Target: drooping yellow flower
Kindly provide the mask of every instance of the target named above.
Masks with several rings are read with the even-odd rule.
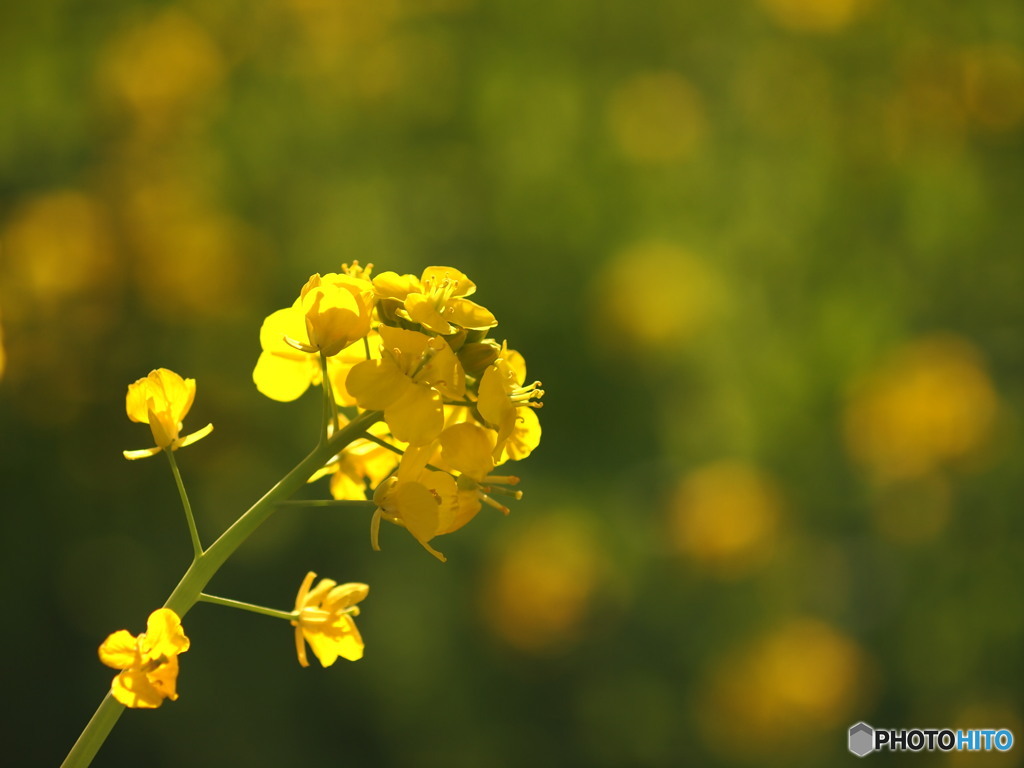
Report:
[[[336,354],[354,342],[366,336],[370,329],[370,312],[372,308],[372,299],[365,280],[353,278],[343,274],[330,273],[322,277],[318,274],[313,274],[301,290],[299,299],[305,322],[308,345],[293,339],[291,344],[309,352],[320,352],[329,357]]]
[[[399,275],[394,272],[384,272],[372,280],[378,298],[400,302],[402,306],[394,311],[399,317],[414,322],[435,333],[448,336],[460,329],[483,330],[496,326],[497,322],[492,313],[485,308],[466,298],[475,292],[476,286],[464,273],[452,267],[433,266],[426,268],[418,279],[413,275]]]
[[[125,706],[133,708],[158,708],[166,698],[177,700],[176,682],[179,669],[178,655],[189,650],[190,640],[185,636],[179,616],[171,609],[162,608],[153,612],[148,618],[146,631],[135,637],[126,630],[120,630],[108,636],[99,649],[100,660],[108,666],[122,671],[113,679],[111,691],[115,699]]]
[[[539,388],[542,382],[537,381],[525,386],[526,367],[524,358],[516,350],[510,350],[503,343],[501,353],[494,363],[485,370],[479,385],[478,409],[481,416],[498,432],[494,452],[495,461],[499,461],[516,427],[518,409],[524,407],[539,408],[543,405],[538,402],[545,392]],[[534,440],[539,441],[539,422],[535,425],[531,422],[524,425],[529,441],[510,450],[510,454],[528,452],[535,446]]]
[[[444,425],[443,398],[459,399],[465,396],[465,374],[453,351],[443,339],[404,329],[381,326],[379,330],[383,342],[381,358],[368,360],[354,366],[346,379],[346,388],[361,408],[384,411],[384,419],[397,439],[415,446],[428,444],[439,435]]]
[[[456,530],[470,521],[480,510],[484,503],[506,514],[510,510],[489,495],[493,493],[509,496],[517,500],[522,498],[522,492],[509,490],[503,486],[517,485],[520,479],[515,476],[497,476],[491,474],[495,466],[493,455],[496,438],[494,431],[470,422],[462,422],[446,428],[440,437],[443,463],[461,473],[457,479],[458,495],[458,508],[455,517],[443,534]]]
[[[346,274],[329,273],[323,276],[316,274],[310,277],[292,306],[274,312],[265,319],[260,331],[261,354],[253,372],[253,379],[259,391],[272,399],[285,402],[297,399],[309,386],[320,382],[320,364],[316,352],[333,357],[350,345],[368,335],[373,304],[373,287],[367,279]]]
[[[165,449],[175,450],[193,443],[208,435],[213,429],[213,425],[209,424],[199,430],[184,437],[180,436],[183,419],[190,409],[195,396],[196,384],[195,379],[184,379],[176,373],[167,369],[161,368],[151,372],[148,376],[129,385],[126,400],[126,413],[133,422],[148,423],[157,446],[148,449],[124,451],[124,456],[129,459],[137,459],[154,455]]]
[[[428,446],[409,448],[403,457],[397,473],[378,486],[373,499],[377,507],[371,522],[371,542],[374,550],[379,550],[379,529],[382,518],[406,528],[426,550],[443,562],[447,558],[428,543],[433,537],[452,531],[458,512],[458,491],[455,479],[448,472],[430,470],[425,467],[434,447]]]
[[[295,629],[296,650],[299,662],[303,667],[309,666],[305,644],[308,643],[323,667],[329,667],[340,657],[354,662],[363,657],[364,643],[353,618],[359,614],[359,608],[355,606],[367,596],[369,587],[361,583],[349,583],[341,585],[330,579],[322,579],[311,589],[316,574],[310,570],[303,581],[296,598],[295,609],[298,617],[291,622]]]

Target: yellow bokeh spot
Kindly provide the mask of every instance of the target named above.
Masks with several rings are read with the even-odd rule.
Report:
[[[1008,131],[1018,128],[1024,121],[1024,57],[1018,49],[992,47],[967,51],[964,60],[964,94],[968,113],[975,122],[985,128],[994,131]]]
[[[254,269],[259,248],[255,234],[240,222],[222,212],[209,200],[210,172],[200,160],[184,174],[168,169],[156,169],[151,174],[127,179],[124,197],[127,229],[135,257],[133,264],[139,295],[155,315],[176,320],[228,316],[244,312],[252,298],[256,273]]]
[[[204,102],[222,82],[225,66],[222,54],[206,31],[195,21],[179,10],[170,9],[141,24],[127,29],[110,43],[101,60],[100,79],[108,92],[131,112],[139,125],[154,128],[176,121]]]
[[[798,618],[789,621],[741,650],[720,659],[713,669],[698,708],[701,714],[701,726],[709,747],[729,757],[755,757],[780,748],[798,750],[802,746],[811,746],[822,734],[844,725],[853,717],[867,692],[870,669],[866,656],[857,643],[830,625],[816,619]]]
[[[592,329],[598,345],[613,350],[630,349],[642,354],[658,349],[686,344],[704,328],[718,302],[719,282],[705,264],[678,246],[668,242],[652,241],[634,244],[617,253],[599,273],[593,287]]]
[[[701,97],[691,84],[678,73],[671,71],[653,71],[636,75],[620,84],[612,93],[608,105],[608,123],[618,149],[630,160],[643,163],[664,163],[682,160],[692,156],[706,132],[707,122]]]
[[[997,396],[975,348],[964,339],[949,335],[940,335],[922,339],[897,350],[888,363],[869,375],[856,386],[845,413],[846,442],[851,455],[879,481],[890,481],[923,476],[951,462],[972,456],[985,446],[991,438],[998,406]]]
[[[63,190],[30,200],[15,212],[4,233],[5,256],[8,263],[8,285],[29,301],[36,312],[41,308],[56,307],[72,296],[88,293],[108,286],[115,269],[115,257],[105,211],[94,199],[78,191]]]
[[[494,633],[510,645],[524,651],[541,653],[562,648],[574,642],[586,617],[599,575],[600,559],[596,544],[588,528],[574,516],[551,515],[532,523],[506,543],[483,587],[483,616]]]
[[[776,538],[781,506],[781,497],[773,481],[758,469],[739,462],[723,461],[699,468],[682,479],[672,499],[669,512],[673,545],[678,551],[697,564],[720,575],[731,576],[740,574],[769,557]]]
[[[834,32],[850,24],[859,14],[865,4],[864,0],[758,0],[758,2],[777,24],[787,29],[803,32]]]

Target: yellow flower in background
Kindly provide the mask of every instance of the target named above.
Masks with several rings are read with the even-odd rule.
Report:
[[[675,548],[697,566],[718,576],[728,578],[740,576],[770,558],[776,546],[780,518],[783,505],[782,495],[771,477],[756,467],[737,460],[715,462],[698,468],[681,478],[670,504],[669,517],[671,541]]]
[[[967,340],[951,335],[936,335],[918,340],[897,350],[887,363],[858,383],[845,413],[845,437],[850,454],[878,480],[888,482],[921,477],[950,463],[977,455],[992,438],[998,407],[998,397],[977,351]]]
[[[190,642],[183,632],[180,619],[172,609],[162,608],[153,612],[148,618],[146,631],[136,638],[126,630],[120,630],[108,636],[99,649],[100,660],[106,665],[122,671],[113,679],[111,691],[115,699],[125,706],[133,708],[158,708],[166,698],[177,700],[176,682],[179,670],[178,655],[189,650]]]
[[[176,373],[167,369],[161,368],[153,371],[145,378],[138,380],[129,386],[126,398],[126,413],[132,421],[149,424],[156,444],[153,448],[138,450],[124,451],[124,456],[129,459],[137,459],[154,455],[165,449],[175,450],[198,441],[213,431],[212,423],[186,437],[179,437],[183,419],[191,408],[197,386],[194,379],[184,379]]]
[[[295,611],[297,618],[291,622],[295,629],[296,650],[299,662],[303,667],[309,666],[306,650],[307,642],[323,667],[329,667],[340,657],[354,662],[363,657],[364,643],[353,618],[359,614],[357,604],[367,596],[369,587],[361,583],[349,583],[341,585],[330,579],[322,579],[311,589],[316,574],[310,570],[302,583],[296,598]]]
[[[365,277],[330,273],[323,276],[316,274],[310,277],[292,306],[274,312],[265,319],[260,330],[261,353],[253,373],[254,382],[261,393],[272,399],[284,402],[295,400],[312,384],[319,384],[321,380],[320,364],[316,353],[322,352],[330,358],[369,334],[373,299],[372,285]],[[354,273],[358,275],[365,274],[367,267]]]
[[[496,461],[500,459],[508,441],[513,435],[517,424],[518,408],[540,408],[542,404],[537,402],[544,394],[538,380],[524,387],[526,372],[525,361],[521,354],[503,344],[501,352],[497,360],[485,370],[480,382],[478,408],[480,415],[498,432],[493,455]],[[526,431],[513,451],[520,453],[527,447],[531,450],[539,439],[539,423],[535,424],[526,424]]]
[[[856,640],[833,626],[815,618],[799,617],[788,620],[739,649],[725,654],[712,664],[701,698],[697,702],[698,718],[708,747],[730,761],[747,758],[757,764],[766,747],[791,752],[803,745],[813,745],[819,734],[829,734],[853,721],[870,694],[873,675],[872,662]]]
[[[430,470],[426,468],[433,446],[408,448],[402,459],[397,473],[380,484],[375,491],[373,500],[377,506],[371,522],[371,542],[374,550],[379,551],[379,531],[382,518],[406,528],[426,550],[443,562],[447,558],[428,543],[433,537],[452,531],[459,507],[458,490],[455,479],[447,472]]]
[[[384,418],[396,438],[411,445],[424,445],[434,440],[444,427],[443,398],[460,399],[465,396],[465,374],[455,354],[444,340],[409,330],[382,326],[378,329],[383,342],[381,358],[364,361],[354,366],[346,378],[346,388],[361,408],[384,411]]]
[[[398,301],[403,306],[395,312],[400,317],[418,323],[428,330],[441,335],[449,335],[461,328],[476,330],[485,330],[498,324],[491,312],[465,297],[474,293],[477,286],[464,274],[455,268],[434,266],[426,268],[418,279],[413,275],[399,275],[394,272],[384,272],[374,278],[373,283],[377,296],[381,299]]]

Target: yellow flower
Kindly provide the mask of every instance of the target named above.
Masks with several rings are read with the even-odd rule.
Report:
[[[359,609],[354,605],[367,597],[369,587],[365,584],[351,583],[339,585],[332,579],[321,579],[314,589],[309,589],[317,575],[311,571],[306,576],[297,594],[295,606],[296,619],[291,622],[295,629],[295,637],[298,660],[303,667],[309,666],[305,644],[308,643],[323,667],[330,667],[339,656],[351,661],[355,661],[363,657],[364,643],[353,618],[359,614]]]
[[[113,680],[111,691],[117,701],[130,708],[158,708],[166,698],[177,700],[176,683],[179,668],[177,655],[188,651],[190,643],[183,631],[180,619],[172,609],[162,608],[153,612],[148,618],[146,631],[136,638],[126,630],[120,630],[110,635],[99,647],[99,659],[109,667],[122,670]]]
[[[175,450],[193,443],[208,435],[213,429],[212,423],[185,437],[180,436],[183,419],[190,409],[195,396],[196,384],[194,379],[184,379],[175,372],[162,368],[153,371],[145,378],[138,380],[129,386],[126,398],[126,412],[131,421],[149,424],[156,444],[153,448],[123,452],[127,459],[136,459],[154,455],[165,449]]]
[[[372,298],[367,281],[330,272],[323,277],[315,273],[301,290],[299,300],[305,323],[308,345],[292,339],[292,345],[307,352],[321,352],[328,357],[334,355],[354,342],[366,336],[370,329],[370,317],[372,306]]]
[[[435,266],[426,268],[419,279],[412,275],[399,275],[394,272],[384,272],[374,278],[373,285],[378,298],[402,303],[394,312],[401,318],[412,321],[437,334],[450,335],[460,328],[482,330],[495,326],[497,322],[492,313],[485,308],[464,297],[474,293],[477,286],[464,274],[455,268]]]
[[[525,361],[521,354],[503,344],[501,353],[492,365],[488,366],[481,378],[479,389],[478,410],[483,419],[498,432],[494,453],[495,461],[500,460],[508,442],[517,427],[517,409],[527,407],[536,409],[542,406],[538,401],[545,392],[539,388],[542,382],[536,381],[527,386],[523,385],[526,373]],[[539,423],[535,424],[531,421],[524,423],[523,446],[515,445],[508,453],[513,458],[527,454],[539,441]]]
[[[427,543],[435,536],[452,531],[458,512],[458,491],[455,479],[448,472],[429,470],[425,467],[434,446],[428,446],[409,448],[403,456],[397,473],[378,486],[373,499],[377,506],[371,522],[371,541],[374,550],[379,550],[379,529],[382,518],[406,528],[426,550],[443,562],[447,558]]]
[[[292,306],[274,312],[265,319],[260,331],[261,354],[253,372],[253,379],[259,391],[272,399],[285,402],[297,399],[310,385],[320,383],[320,363],[315,353],[322,352],[329,357],[335,356],[352,343],[369,335],[373,298],[372,284],[363,277],[330,273],[323,276],[316,274],[310,277]]]
[[[396,439],[416,446],[428,444],[439,435],[444,426],[443,397],[458,399],[465,396],[465,374],[453,351],[442,339],[407,330],[382,326],[379,330],[383,343],[381,358],[368,360],[354,366],[346,378],[346,388],[361,408],[384,411],[384,418]]]

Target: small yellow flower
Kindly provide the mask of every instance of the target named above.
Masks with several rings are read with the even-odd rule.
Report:
[[[135,637],[126,630],[120,630],[108,636],[99,649],[100,660],[109,667],[122,670],[113,680],[111,690],[115,699],[125,706],[133,708],[158,708],[166,698],[177,700],[176,682],[179,669],[178,655],[187,651],[190,645],[189,639],[184,634],[180,619],[172,609],[162,608],[153,612],[148,618],[146,631]]]
[[[426,550],[443,562],[447,558],[428,543],[434,537],[451,531],[457,516],[459,503],[457,483],[448,472],[429,470],[425,467],[434,446],[410,447],[402,458],[398,471],[378,486],[373,499],[377,506],[371,522],[371,542],[374,550],[379,550],[379,531],[382,518],[406,528]]]
[[[381,326],[379,330],[383,343],[381,358],[368,360],[354,366],[346,378],[346,388],[361,408],[384,411],[384,419],[397,439],[415,446],[428,444],[436,438],[444,427],[443,398],[459,399],[465,396],[465,374],[455,354],[444,340],[410,330]]]
[[[394,312],[401,318],[412,321],[437,334],[449,335],[461,328],[477,330],[484,330],[495,326],[497,322],[492,313],[485,308],[464,297],[475,293],[476,285],[459,270],[449,267],[434,266],[426,268],[419,279],[412,275],[399,275],[393,272],[384,272],[374,278],[373,285],[378,298],[400,302],[402,306]]]
[[[190,409],[195,396],[196,384],[195,379],[184,379],[176,373],[167,369],[161,368],[151,372],[148,376],[129,385],[126,400],[126,413],[133,422],[148,423],[157,446],[147,449],[124,451],[124,456],[129,459],[137,459],[154,455],[163,450],[175,450],[198,441],[213,431],[212,423],[185,437],[180,436],[183,419]]]
[[[494,461],[500,461],[507,444],[516,430],[518,409],[524,407],[538,409],[543,405],[538,401],[544,393],[538,380],[524,387],[526,372],[525,361],[521,354],[503,344],[501,352],[496,361],[485,370],[479,385],[478,410],[483,419],[498,432],[494,453]],[[532,420],[524,423],[520,441],[523,445],[517,445],[509,451],[511,457],[516,458],[529,453],[539,440],[539,424]]]
[[[365,584],[351,583],[339,585],[332,579],[321,579],[315,587],[310,589],[316,576],[315,572],[310,571],[303,581],[296,598],[295,611],[297,618],[291,622],[294,627],[297,654],[300,666],[309,667],[305,644],[308,643],[323,667],[330,667],[339,656],[354,662],[363,657],[364,643],[353,618],[360,613],[356,604],[367,596],[369,587]]]

